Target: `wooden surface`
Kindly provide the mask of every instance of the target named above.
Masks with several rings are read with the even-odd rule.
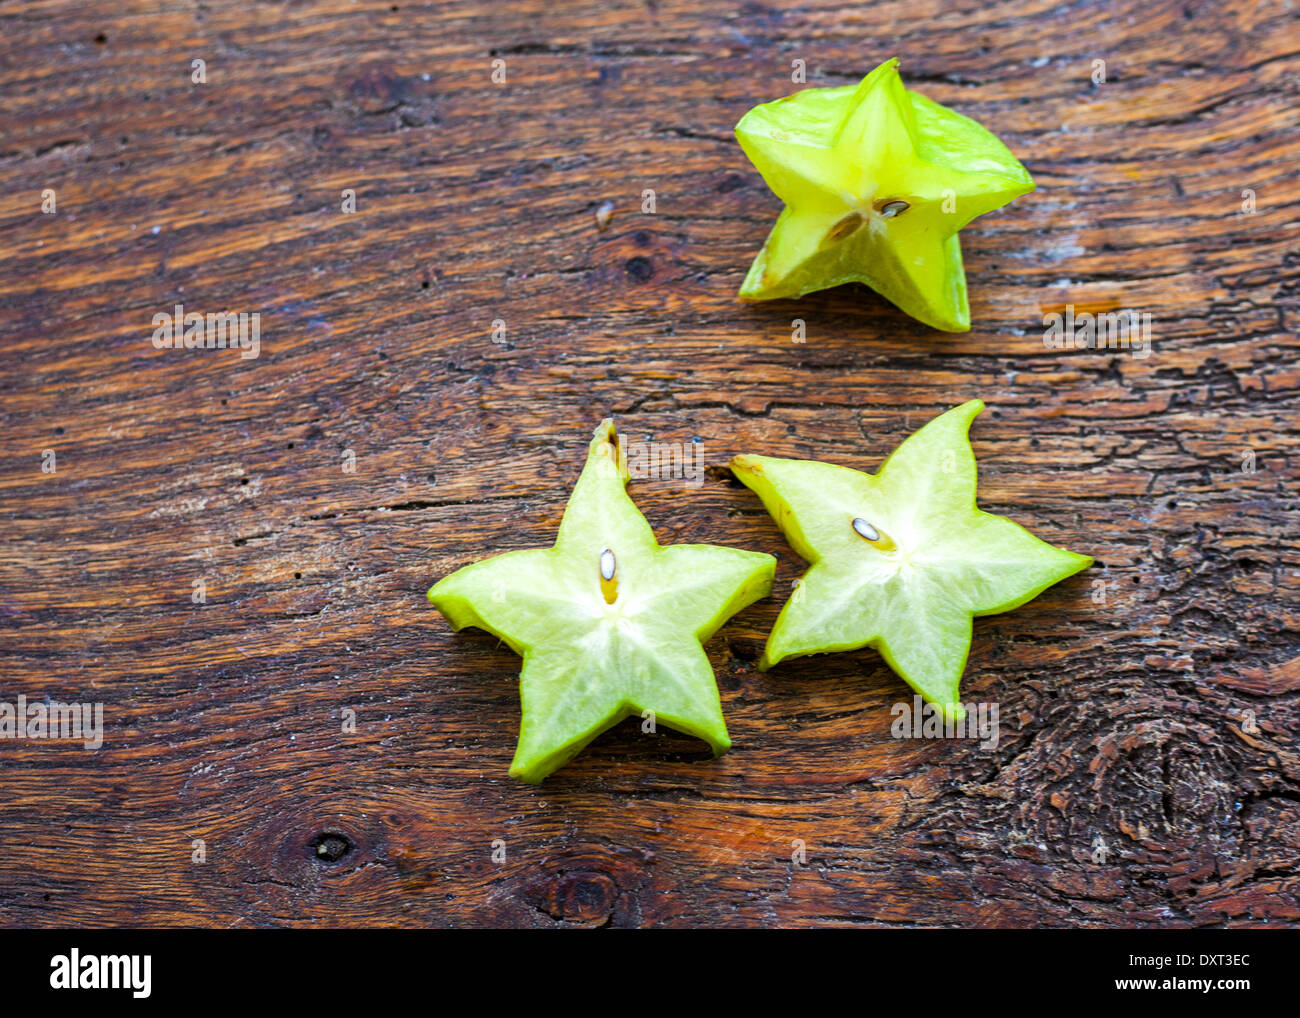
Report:
[[[505,3],[245,2],[46,2],[0,6],[0,522],[0,696],[102,702],[106,742],[95,753],[65,742],[0,741],[0,923],[7,925],[1293,925],[1300,917],[1300,547],[1297,542],[1300,268],[1300,23],[1290,2],[735,4],[554,0]],[[632,439],[701,442],[710,470],[702,487],[645,478],[630,489],[663,541],[728,543],[778,555],[777,596],[743,611],[709,643],[735,748],[715,762],[695,740],[626,722],[537,789],[506,777],[517,729],[517,658],[480,632],[455,634],[423,598],[432,580],[487,553],[550,544],[593,425],[606,414]],[[1001,704],[1000,745],[890,738],[890,707],[911,695],[870,650],[755,670],[760,644],[801,566],[755,498],[721,469],[736,452],[824,458],[867,470],[930,416],[972,396],[989,404],[973,429],[983,505],[1099,562],[1012,614],[977,621],[964,698]],[[909,85],[989,125],[1029,167],[1040,188],[964,231],[974,330],[962,336],[929,331],[858,287],[749,307],[733,295],[780,207],[730,137],[748,107],[791,91],[790,61],[806,60],[809,86],[846,84],[894,54]],[[151,317],[174,306],[261,314],[261,356],[153,349]],[[1151,313],[1153,354],[1043,348],[1043,316],[1066,306]]]

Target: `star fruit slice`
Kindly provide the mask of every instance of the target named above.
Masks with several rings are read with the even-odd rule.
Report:
[[[958,230],[975,218],[1035,189],[1029,173],[995,135],[973,120],[903,87],[896,58],[879,65],[856,86],[811,89],[752,108],[734,128],[739,144],[771,189],[787,205],[752,265],[738,295],[753,300],[795,297],[848,282],[863,282],[917,320],[943,331],[967,331],[971,324]]]
[[[976,466],[967,431],[984,404],[975,399],[946,412],[904,440],[875,475],[823,462],[744,455],[732,459],[731,470],[758,495],[797,553],[811,564],[782,610],[768,640],[759,668],[766,669],[787,658],[868,647],[876,648],[891,668],[920,695],[955,718],[965,717],[957,692],[970,647],[973,617],[1007,612],[1029,601],[1051,585],[1092,565],[1092,558],[1048,545],[1012,521],[976,508]]]
[[[522,713],[519,739],[510,775],[536,784],[572,758],[595,737],[628,716],[653,711],[656,721],[706,741],[717,756],[730,747],[714,673],[702,646],[729,617],[770,592],[776,560],[767,554],[711,545],[659,546],[651,529],[626,492],[627,468],[612,421],[606,418],[595,431],[584,468],[571,495],[553,548],[514,551],[467,565],[436,583],[427,596],[456,630],[471,625],[498,636],[523,658],[520,686]]]

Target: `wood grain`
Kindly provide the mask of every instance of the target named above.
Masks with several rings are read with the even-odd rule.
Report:
[[[468,2],[31,2],[0,7],[0,522],[0,697],[102,702],[106,741],[93,753],[69,742],[0,741],[0,923],[7,925],[685,925],[1266,926],[1300,921],[1300,544],[1297,540],[1300,270],[1300,24],[1291,2],[906,3]],[[518,721],[517,658],[482,633],[454,634],[422,596],[439,576],[486,553],[550,544],[594,423],[612,413],[628,437],[702,444],[710,470],[698,490],[673,479],[635,480],[630,490],[663,541],[728,543],[778,555],[777,595],[741,613],[709,643],[735,748],[716,762],[692,739],[625,723],[537,789],[506,777]],[[977,621],[964,696],[1001,705],[1000,744],[891,739],[891,707],[911,693],[869,650],[755,670],[760,644],[801,566],[755,498],[720,469],[734,453],[817,457],[871,470],[911,429],[972,396],[989,404],[973,429],[983,505],[1099,562],[1012,614]],[[809,85],[845,85],[893,54],[910,86],[989,125],[1029,167],[1040,188],[964,231],[974,330],[962,336],[931,332],[857,286],[771,304],[741,305],[733,295],[780,207],[729,135],[748,107],[791,91],[791,61],[806,60]],[[175,306],[261,314],[261,355],[153,349],[151,318]],[[1150,312],[1153,354],[1043,348],[1043,315],[1065,308]]]

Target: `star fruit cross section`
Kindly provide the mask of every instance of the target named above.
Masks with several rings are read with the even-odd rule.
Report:
[[[713,670],[702,645],[732,614],[770,592],[776,559],[764,553],[702,544],[662,547],[626,491],[628,476],[611,419],[597,427],[552,548],[515,551],[465,566],[430,588],[427,599],[458,629],[470,625],[496,634],[523,658],[520,686],[522,721],[511,775],[536,783],[576,755],[592,739],[627,716],[650,710],[657,721],[705,740],[717,754],[730,747]]]
[[[786,659],[869,646],[877,649],[893,670],[926,699],[957,720],[966,715],[958,692],[971,644],[972,618],[1007,612],[1029,601],[1049,586],[1092,565],[1093,558],[1050,546],[1011,520],[979,510],[976,504],[977,465],[967,436],[972,421],[984,406],[974,399],[935,418],[901,443],[874,475],[830,463],[749,455],[737,456],[730,465],[738,478],[757,493],[798,554],[811,564],[780,613],[759,665],[766,669]]]

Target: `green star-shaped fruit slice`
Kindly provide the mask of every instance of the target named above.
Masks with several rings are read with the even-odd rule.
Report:
[[[896,58],[877,66],[858,86],[812,89],[752,108],[734,128],[739,144],[785,207],[738,293],[753,300],[795,297],[848,282],[863,282],[920,322],[945,331],[968,331],[970,318],[958,230],[972,220],[1035,188],[1026,169],[994,135],[978,123],[903,87]]]
[[[523,658],[520,686],[522,709],[520,735],[510,774],[535,784],[571,759],[597,735],[630,715],[652,711],[657,722],[702,739],[719,755],[730,747],[713,670],[701,645],[732,615],[770,592],[776,560],[767,554],[711,545],[660,546],[626,491],[628,472],[611,419],[596,428],[585,465],[571,495],[553,548],[514,551],[465,566],[432,586],[427,597],[457,630],[470,625],[498,636]]]
[[[1006,612],[1030,600],[1051,585],[1090,566],[1093,559],[1048,545],[1012,521],[976,508],[976,464],[968,439],[969,424],[984,406],[976,399],[946,412],[906,439],[874,475],[822,462],[747,455],[734,458],[730,468],[743,483],[757,493],[797,553],[811,564],[782,610],[766,644],[761,669],[797,656],[875,647],[892,669],[923,697],[956,718],[964,717],[957,690],[970,647],[973,617]]]

